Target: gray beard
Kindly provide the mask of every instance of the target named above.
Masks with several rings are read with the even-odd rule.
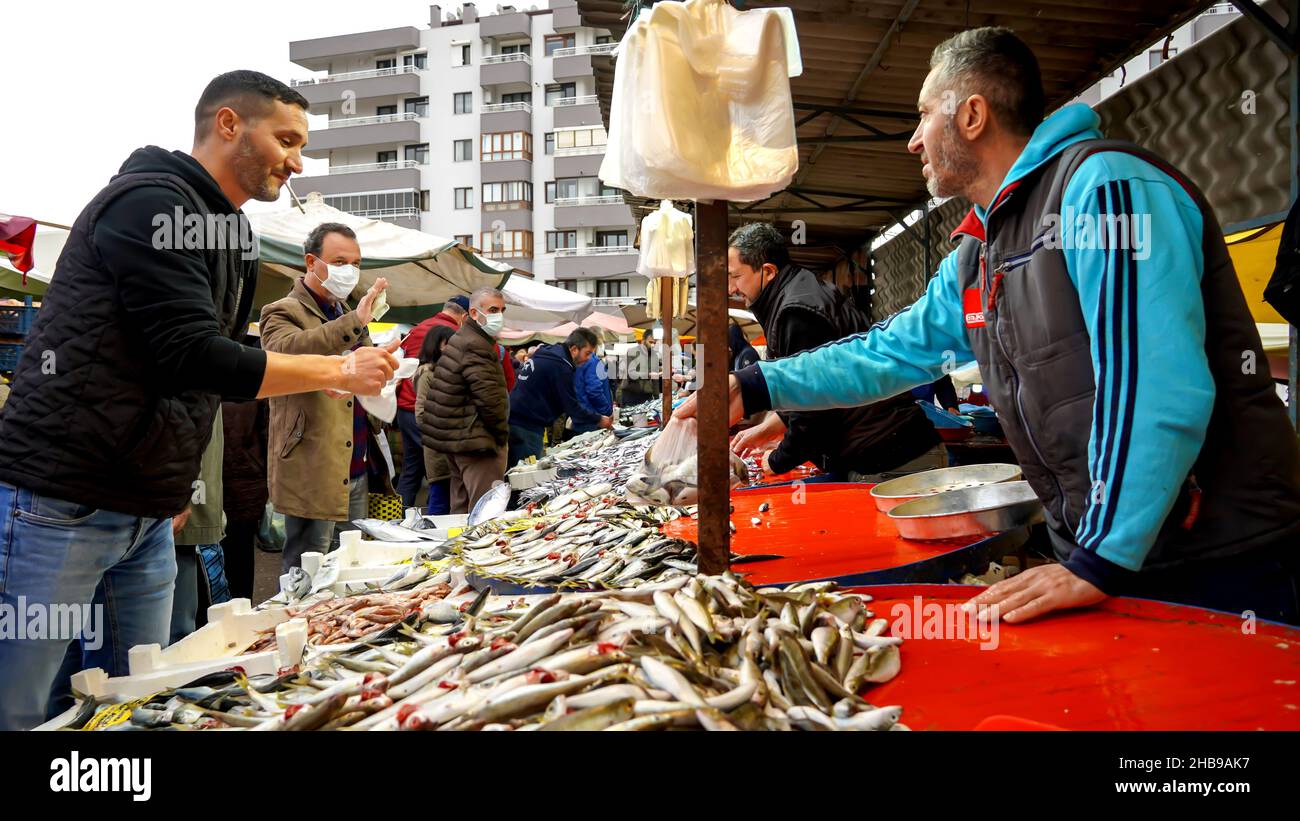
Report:
[[[932,197],[967,196],[966,192],[970,189],[978,177],[978,164],[971,150],[957,138],[950,119],[944,133],[944,138],[934,155],[934,159],[931,164],[932,174],[926,182],[928,190]]]

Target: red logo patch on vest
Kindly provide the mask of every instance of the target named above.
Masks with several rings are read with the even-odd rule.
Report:
[[[985,322],[980,289],[976,288],[969,288],[963,292],[963,310],[966,328],[979,328],[985,326]]]

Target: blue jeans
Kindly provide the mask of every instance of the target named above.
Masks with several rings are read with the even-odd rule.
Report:
[[[402,440],[403,459],[396,490],[402,499],[404,509],[413,507],[425,475],[422,439],[414,412],[398,409],[396,417]]]
[[[426,511],[427,515],[446,515],[450,513],[450,478],[440,480],[434,480],[429,483],[428,501]]]
[[[0,606],[36,631],[38,613],[51,628],[44,636],[0,639],[0,730],[27,729],[45,721],[52,691],[67,689],[67,681],[57,681],[76,664],[63,665],[71,639],[81,638],[81,668],[102,667],[110,677],[128,674],[128,649],[139,644],[167,645],[176,563],[170,519],[142,518],[45,496],[0,481]],[[79,630],[72,629],[74,608],[85,616]]]
[[[530,456],[542,457],[544,450],[544,432],[540,430],[533,430],[515,425],[510,425],[508,445],[507,469]]]

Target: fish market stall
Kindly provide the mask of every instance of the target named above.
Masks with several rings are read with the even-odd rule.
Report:
[[[1006,717],[1073,730],[1300,730],[1300,630],[1262,621],[1247,625],[1241,615],[1146,600],[1115,597],[1093,608],[1054,614],[1048,618],[980,634],[973,626],[957,637],[940,626],[947,613],[979,591],[975,588],[949,585],[887,585],[853,589],[873,595],[872,610],[890,622],[891,634],[905,638],[905,672],[873,693],[873,701],[907,705],[908,725],[917,730],[972,730],[994,717],[1005,719],[988,725],[1009,726]]]

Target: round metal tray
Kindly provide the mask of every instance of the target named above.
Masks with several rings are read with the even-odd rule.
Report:
[[[1016,480],[1022,477],[1020,466],[1009,464],[979,464],[937,469],[913,474],[877,484],[870,490],[878,510],[887,512],[896,506],[915,499],[946,492]]]
[[[1043,521],[1043,506],[1027,481],[1013,481],[956,490],[916,499],[897,506],[888,512],[903,538],[919,540],[938,540],[995,534]]]

